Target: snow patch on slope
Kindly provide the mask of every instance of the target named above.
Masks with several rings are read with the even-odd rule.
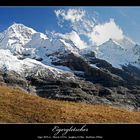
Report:
[[[32,72],[36,70],[37,67],[38,70],[37,71],[45,70],[45,74],[46,73],[53,75],[53,77],[60,77],[66,74],[67,74],[67,77],[72,78],[73,78],[74,75],[70,72],[66,72],[60,69],[49,66],[42,63],[33,59],[27,58],[23,60],[20,60],[16,57],[18,56],[13,56],[13,54],[9,51],[11,50],[6,50],[0,49],[0,69],[4,71],[5,72],[9,71],[13,71],[17,72],[17,73],[22,75],[22,74],[26,73],[28,74],[27,70],[28,71],[32,71]]]

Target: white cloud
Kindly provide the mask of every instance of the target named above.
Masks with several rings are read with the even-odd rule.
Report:
[[[73,30],[77,31],[79,35],[87,35],[87,33],[90,33],[94,27],[95,25],[95,21],[96,23],[95,19],[91,18],[89,19],[85,17],[86,18],[83,18],[82,22],[76,22],[72,24],[72,26]]]
[[[92,41],[95,42],[96,45],[100,45],[105,42],[109,40],[110,38],[118,40],[123,38],[123,32],[119,26],[115,23],[114,19],[110,19],[110,21],[103,24],[99,24],[94,27],[92,31],[92,32],[87,34]]]
[[[63,10],[59,9],[61,10],[55,10],[55,13],[58,18],[60,18],[60,17],[64,20],[71,21],[73,23],[77,21],[83,20],[82,19],[83,16],[84,18],[85,12],[84,10],[76,9],[70,9],[66,11],[67,10]]]
[[[64,39],[71,40],[74,44],[76,46],[80,49],[83,49],[87,47],[87,46],[86,42],[82,41],[79,35],[74,31],[72,31],[72,32],[64,34],[58,33],[56,34],[59,36]]]
[[[97,15],[97,12],[93,11],[93,15],[92,17],[88,15],[88,14],[85,10],[77,9],[71,9],[65,10],[59,9],[61,10],[56,10],[54,11],[56,15],[56,16],[58,19],[58,25],[61,27],[66,27],[67,24],[63,23],[66,21],[70,21],[69,24],[70,22],[69,27],[70,27],[74,30],[78,32],[78,34],[83,34],[91,31],[91,30],[94,26],[96,22],[96,19],[93,17]],[[98,14],[99,16],[99,13]]]
[[[100,45],[105,42],[109,40],[110,38],[118,40],[122,39],[124,35],[123,36],[123,32],[119,26],[115,23],[114,19],[111,19],[107,22],[101,24],[95,17],[97,16],[98,17],[99,15],[100,14],[95,11],[94,10],[92,16],[91,14],[89,15],[86,11],[78,9],[72,9],[64,10],[60,9],[60,10],[55,11],[55,13],[58,19],[58,24],[62,26],[61,27],[65,26],[64,20],[65,21],[69,21],[71,29],[77,32],[73,32],[65,34],[67,36],[76,42],[82,46],[88,46],[84,44],[87,44],[91,46],[96,45]],[[79,37],[82,35],[83,35],[87,37],[86,43]]]

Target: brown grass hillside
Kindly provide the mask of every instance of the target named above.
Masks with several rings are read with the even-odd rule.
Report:
[[[7,87],[5,86],[0,86],[0,122],[3,123],[135,123],[140,122],[140,112],[130,112],[126,110],[113,108],[112,107],[97,105],[89,105],[82,103],[77,103],[62,101],[57,101],[48,99],[44,99],[39,97],[34,96],[23,93],[21,90]]]

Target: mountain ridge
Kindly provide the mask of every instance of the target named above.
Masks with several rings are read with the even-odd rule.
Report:
[[[51,41],[45,34],[38,32],[37,32],[31,28],[26,27],[22,24],[17,24],[15,23],[12,25],[5,31],[7,36],[6,36],[1,40],[0,44],[0,48],[3,49],[10,49],[10,50],[13,54],[20,55],[25,55],[31,58],[39,60],[45,59],[46,55],[50,55],[53,53],[59,53],[63,51],[63,55],[65,51],[68,52],[76,53],[78,55],[83,55],[79,52],[84,50],[85,49],[78,48],[73,41],[69,39],[69,43],[65,43],[68,42],[68,39],[64,39],[65,37],[62,38],[60,37]],[[92,49],[88,48],[86,48],[87,50],[96,52],[95,53],[97,58],[106,60],[116,67],[121,68],[121,65],[128,65],[129,63],[137,67],[139,63],[138,60],[140,56],[135,50],[140,48],[140,46],[133,42],[129,39],[127,37],[123,37],[125,38],[121,40],[115,40],[110,38],[108,41],[103,43],[103,44],[96,47],[93,46]],[[114,60],[120,59],[122,60],[116,61]],[[112,59],[117,55],[117,59],[116,58]],[[110,56],[111,54],[112,52],[112,56]],[[134,64],[136,63],[137,65]]]
[[[5,31],[3,36],[1,32],[1,38],[4,37],[0,42],[0,82],[5,83],[9,85],[14,85],[19,86],[29,92],[45,98],[50,98],[54,99],[67,100],[78,102],[84,102],[94,104],[109,104],[114,106],[118,106],[125,107],[129,109],[134,109],[139,110],[140,104],[139,100],[140,98],[140,80],[139,59],[140,55],[138,51],[140,46],[130,41],[125,38],[124,44],[132,44],[126,50],[127,46],[122,46],[123,42],[120,43],[115,40],[111,39],[99,46],[94,46],[92,50],[92,48],[81,49],[70,39],[62,37],[58,37],[54,39],[50,39],[47,35],[36,31],[21,24],[14,24]]]

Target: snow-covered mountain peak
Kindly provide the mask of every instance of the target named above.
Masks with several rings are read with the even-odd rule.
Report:
[[[7,37],[9,39],[15,39],[20,40],[23,44],[27,43],[28,40],[30,40],[33,34],[37,32],[31,28],[28,27],[22,24],[17,24],[15,23],[9,27],[5,32],[4,30],[5,39]]]
[[[107,61],[113,65],[115,67],[120,68],[123,66],[121,65],[126,65],[130,64],[135,65],[138,61],[138,59],[140,55],[137,53],[135,53],[139,51],[137,50],[140,50],[140,46],[138,45],[130,39],[124,36],[124,38],[120,40],[110,39],[106,42],[99,46],[98,45],[98,49],[95,50],[96,57]]]
[[[15,23],[13,24],[9,27],[8,27],[7,31],[13,30],[11,31],[15,32],[14,31],[19,33],[26,32],[33,34],[37,32],[33,29],[22,24]]]
[[[0,35],[0,49],[6,50],[10,50],[11,53],[15,55],[20,59],[30,58],[33,59],[40,61],[45,64],[51,65],[51,63],[54,59],[57,60],[60,55],[65,55],[70,52],[73,53],[78,54],[78,49],[70,40],[66,39],[59,38],[53,39],[48,38],[48,36],[40,32],[37,32],[33,29],[21,24],[14,23],[13,25],[12,25],[6,30],[2,33]]]
[[[20,52],[22,48],[23,49],[22,47],[24,47],[24,45],[30,41],[32,37],[32,35],[36,33],[36,31],[30,28],[25,26],[22,24],[17,24],[15,23],[12,25],[6,30],[2,33],[1,32],[0,39],[0,48],[3,49],[8,49],[12,52],[17,51],[15,52]]]
[[[100,47],[107,44],[108,45],[112,46],[116,45],[120,45],[117,41],[112,39],[111,37],[109,40],[100,45]]]
[[[116,41],[112,39],[110,39],[101,45],[97,47],[96,48],[97,53],[99,51],[101,51],[103,53],[107,53],[107,51],[112,52],[112,53],[118,51],[116,50],[121,51],[123,50],[123,47]]]

